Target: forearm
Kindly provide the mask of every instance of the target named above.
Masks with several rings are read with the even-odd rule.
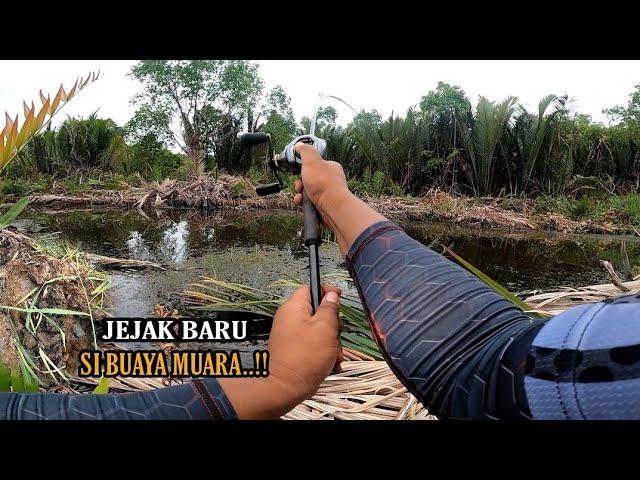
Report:
[[[149,391],[131,393],[102,395],[72,394],[0,393],[0,419],[58,419],[81,420],[195,420],[272,419],[277,419],[303,400],[288,391],[286,384],[275,377],[263,378],[208,378],[190,381],[180,385]]]
[[[190,381],[181,385],[143,392],[99,395],[77,394],[0,393],[0,419],[7,420],[17,419],[44,420],[229,420],[237,418],[233,407],[218,383],[214,378]]]
[[[327,225],[334,233],[341,252],[345,256],[354,242],[363,231],[376,223],[386,220],[385,217],[367,205],[361,200],[351,193],[345,186],[326,191],[320,200],[322,205],[323,219]]]
[[[393,371],[410,391],[435,414],[444,417],[469,418],[517,417],[521,405],[500,406],[492,403],[497,392],[508,393],[511,386],[496,388],[503,378],[497,378],[504,349],[533,327],[533,322],[510,302],[467,271],[412,239],[396,225],[388,221],[374,224],[365,229],[351,245],[347,257],[347,262],[378,344]]]
[[[532,320],[511,303],[464,269],[410,238],[396,225],[387,221],[352,196],[335,197],[332,214],[326,216],[338,239],[379,346],[392,369],[408,389],[435,414],[447,418],[504,419],[639,419],[640,415],[640,297],[636,295],[568,310],[548,321]]]

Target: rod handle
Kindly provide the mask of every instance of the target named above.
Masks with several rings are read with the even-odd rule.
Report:
[[[320,222],[320,215],[316,208],[308,197],[307,193],[303,190],[302,194],[303,198],[303,209],[304,243],[307,247],[312,244],[320,246],[322,242]]]
[[[318,246],[312,243],[308,248],[310,279],[311,301],[313,314],[315,314],[323,297],[322,289],[320,281],[320,271]]]

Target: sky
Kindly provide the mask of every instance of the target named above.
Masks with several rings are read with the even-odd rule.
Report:
[[[438,80],[461,86],[474,105],[482,94],[491,100],[499,100],[512,95],[530,110],[534,110],[539,100],[549,93],[567,94],[574,99],[573,106],[577,111],[591,115],[595,121],[608,122],[601,109],[618,104],[626,105],[629,94],[640,81],[640,61],[457,61],[346,61],[295,61],[258,61],[267,89],[280,83],[291,98],[291,105],[297,120],[304,116],[310,116],[318,102],[320,93],[340,97],[356,109],[377,109],[384,117],[393,113],[404,114],[408,108],[418,104],[422,96],[436,87]],[[135,109],[129,101],[139,90],[137,82],[126,75],[135,61],[105,60],[26,61],[0,61],[0,110],[15,114],[22,112],[22,100],[36,100],[40,89],[53,95],[62,81],[69,88],[78,76],[85,76],[91,70],[102,70],[103,77],[84,91],[64,108],[54,124],[61,122],[69,115],[86,117],[97,110],[99,116],[111,118],[121,126],[128,121]],[[354,113],[335,100],[325,99],[324,104],[334,106],[338,112],[338,123],[347,124]]]

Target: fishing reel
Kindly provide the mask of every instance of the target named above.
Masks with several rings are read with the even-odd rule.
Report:
[[[297,153],[294,148],[297,143],[304,143],[309,144],[315,147],[322,158],[326,150],[326,143],[323,139],[310,135],[303,135],[296,138],[286,146],[282,153],[274,155],[273,145],[270,134],[262,132],[254,132],[252,133],[241,133],[238,137],[245,147],[251,148],[259,144],[267,143],[267,148],[265,161],[278,181],[274,183],[259,185],[256,189],[256,193],[260,196],[264,196],[277,193],[286,188],[279,172],[286,171],[295,174],[300,174],[302,166],[302,159]]]
[[[326,143],[323,139],[310,135],[299,136],[287,145],[281,154],[274,155],[272,140],[268,133],[261,132],[241,133],[238,138],[246,148],[251,148],[257,145],[267,143],[267,151],[265,160],[278,182],[257,186],[256,193],[260,196],[264,196],[277,193],[286,188],[279,172],[286,171],[296,174],[301,174],[302,160],[295,150],[295,144],[304,143],[314,146],[322,158],[326,150]],[[304,243],[308,248],[309,257],[310,285],[313,311],[315,312],[322,298],[319,269],[319,258],[318,249],[322,242],[320,215],[315,207],[303,189],[303,207]]]

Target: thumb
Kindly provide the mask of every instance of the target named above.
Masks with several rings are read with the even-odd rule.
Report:
[[[325,294],[313,318],[314,321],[325,323],[335,328],[337,332],[339,325],[339,315],[340,297],[338,292],[331,290]]]
[[[322,157],[320,155],[315,147],[311,145],[300,142],[294,145],[294,149],[302,159],[302,165],[315,163],[323,161]]]

